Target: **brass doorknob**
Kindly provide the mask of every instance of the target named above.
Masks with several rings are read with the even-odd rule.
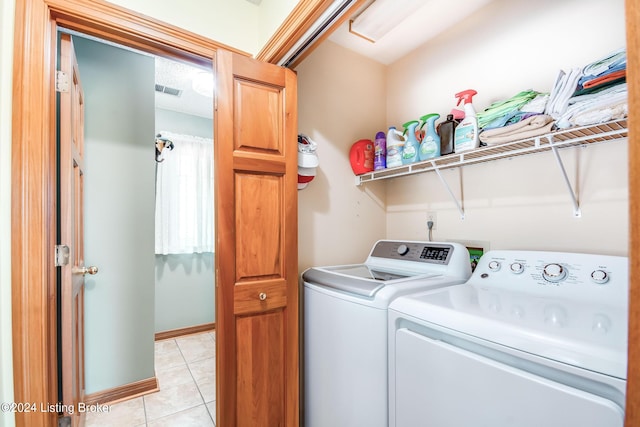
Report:
[[[267,298],[267,294],[263,292],[262,291],[259,295],[259,299],[262,301],[265,301]]]
[[[84,275],[88,274],[93,275],[97,274],[98,272],[98,267],[94,266],[91,266],[87,267],[76,267],[73,269],[73,273],[76,273]]]

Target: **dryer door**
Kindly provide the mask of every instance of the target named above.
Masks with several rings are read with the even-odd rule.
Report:
[[[391,400],[395,406],[392,410],[391,426],[399,427],[432,426],[466,427],[473,426],[565,427],[570,426],[593,427],[623,427],[624,412],[622,408],[608,399],[551,380],[454,346],[441,341],[437,341],[403,328],[396,331],[395,373],[395,392]]]

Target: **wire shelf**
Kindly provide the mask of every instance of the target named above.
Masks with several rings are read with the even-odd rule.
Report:
[[[566,148],[622,139],[628,137],[627,118],[594,125],[574,127],[531,138],[524,139],[493,146],[482,147],[472,150],[448,155],[407,165],[370,172],[356,176],[356,186],[367,182],[392,178],[486,162],[506,158],[549,151],[555,148]]]

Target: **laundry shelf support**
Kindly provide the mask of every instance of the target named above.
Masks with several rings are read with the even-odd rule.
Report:
[[[553,135],[547,135],[547,139],[556,160],[556,162],[561,172],[566,186],[568,190],[572,201],[574,217],[579,218],[581,217],[581,210],[579,205],[579,201],[577,193],[574,190],[569,179],[565,168],[562,160],[554,143]]]
[[[431,161],[432,166],[434,171],[435,171],[441,182],[448,192],[455,204],[460,214],[462,221],[465,217],[464,210],[462,206],[462,201],[457,199],[447,182],[444,178],[435,162],[436,161]]]

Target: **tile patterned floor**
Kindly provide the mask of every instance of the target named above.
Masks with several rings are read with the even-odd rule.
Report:
[[[215,427],[215,332],[206,332],[177,338],[155,342],[155,369],[160,388],[159,392],[111,405],[109,413],[87,413],[86,427],[163,427],[167,426],[194,427]]]

